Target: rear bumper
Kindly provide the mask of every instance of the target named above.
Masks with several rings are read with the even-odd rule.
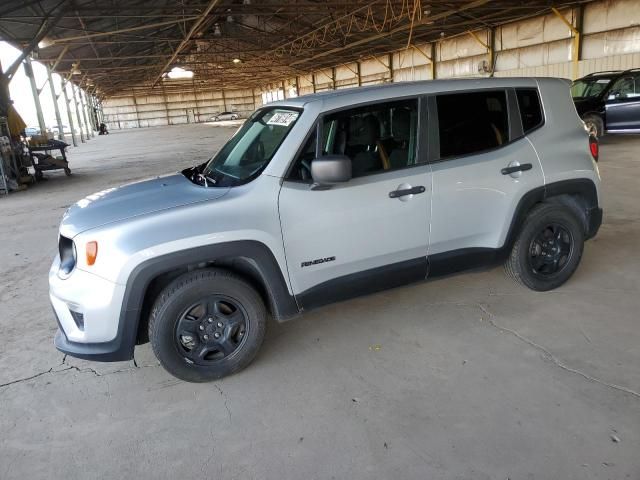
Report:
[[[587,210],[587,232],[586,239],[593,238],[597,233],[601,225],[603,217],[603,212],[602,208],[596,207]]]

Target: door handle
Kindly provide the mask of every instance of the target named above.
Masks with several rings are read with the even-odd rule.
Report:
[[[411,188],[403,189],[396,190],[389,192],[389,198],[397,198],[409,195],[416,194],[424,193],[426,190],[424,186],[416,186]]]
[[[517,172],[527,171],[532,169],[532,164],[530,163],[523,163],[525,164],[511,166],[507,167],[501,169],[501,173],[504,175],[508,175]]]

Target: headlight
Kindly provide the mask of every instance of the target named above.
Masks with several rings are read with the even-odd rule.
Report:
[[[69,276],[75,267],[77,259],[76,249],[73,240],[72,240],[61,235],[59,239],[60,269],[59,267],[58,275],[60,278],[65,279]]]

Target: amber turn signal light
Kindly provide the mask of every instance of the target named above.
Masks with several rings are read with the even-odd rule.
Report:
[[[86,257],[87,265],[92,266],[95,262],[97,257],[98,249],[98,243],[95,241],[91,241],[86,244]]]

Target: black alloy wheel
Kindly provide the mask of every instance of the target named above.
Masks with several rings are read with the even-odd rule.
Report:
[[[530,254],[529,259],[530,266],[535,275],[545,278],[554,276],[561,272],[564,267],[568,264],[573,252],[573,237],[568,229],[557,223],[553,223],[544,226],[532,240],[529,249]]]
[[[206,268],[185,273],[176,278],[163,289],[157,297],[152,308],[148,328],[151,345],[156,356],[164,368],[173,375],[185,381],[200,382],[215,380],[240,371],[254,359],[264,338],[266,327],[267,311],[260,295],[245,279],[232,272],[217,268]]]
[[[187,363],[207,366],[231,356],[240,349],[247,333],[248,326],[246,313],[241,305],[232,298],[221,295],[211,295],[188,307],[176,324],[175,340],[178,350]]]
[[[565,283],[575,272],[580,262],[584,248],[585,226],[577,214],[575,209],[556,203],[549,202],[535,205],[527,215],[512,247],[511,252],[505,263],[505,270],[507,274],[519,283],[535,291],[546,291],[554,289]]]

